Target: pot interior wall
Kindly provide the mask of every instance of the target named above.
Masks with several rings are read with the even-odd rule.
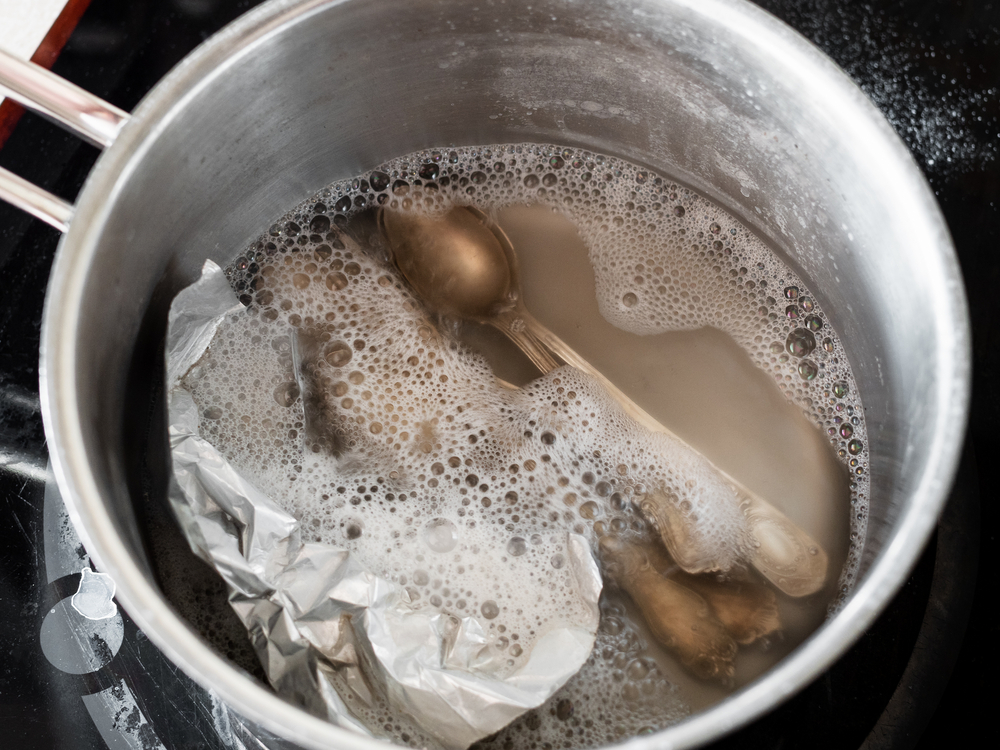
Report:
[[[96,217],[88,227],[74,224],[72,239],[86,230],[99,246],[90,266],[77,330],[77,382],[81,415],[99,488],[113,505],[120,531],[144,559],[122,461],[134,439],[125,394],[129,376],[151,377],[172,294],[195,279],[206,257],[225,265],[275,217],[325,185],[407,152],[432,146],[537,141],[586,147],[640,162],[704,191],[755,227],[807,278],[845,342],[867,410],[871,453],[872,501],[862,574],[890,537],[933,447],[924,437],[940,417],[936,403],[940,263],[915,260],[934,256],[943,237],[915,236],[886,155],[870,145],[870,125],[859,126],[848,111],[830,111],[824,90],[811,90],[808,69],[786,67],[773,45],[750,46],[747,28],[728,27],[723,13],[710,29],[714,2],[695,12],[679,4],[570,3],[545,0],[480,5],[411,1],[320,4],[301,18],[279,18],[238,42],[239,52],[226,58],[218,49],[175,73],[167,87],[177,98],[153,94],[92,177],[93,183],[111,169],[120,171],[106,214],[96,210],[106,196],[86,195],[79,214]]]

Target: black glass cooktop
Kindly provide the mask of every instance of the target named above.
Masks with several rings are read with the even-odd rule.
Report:
[[[931,748],[949,740],[956,726],[980,732],[979,744],[997,742],[997,723],[981,708],[993,689],[999,621],[986,610],[996,583],[996,512],[988,479],[1000,419],[1000,4],[929,0],[838,2],[831,0],[762,0],[758,3],[815,42],[853,77],[883,112],[912,151],[934,189],[953,234],[968,289],[974,333],[974,385],[970,429],[958,482],[937,532],[905,587],[862,640],[827,672],[785,705],[713,747],[721,748]],[[76,592],[103,584],[97,575],[81,573],[89,564],[49,478],[38,398],[38,344],[44,289],[59,235],[42,223],[0,203],[0,659],[1,746],[19,748],[232,748],[257,746],[223,705],[188,679],[157,651],[122,611],[102,620],[81,620],[69,603]],[[54,67],[55,72],[128,111],[191,48],[253,5],[252,0],[92,0]],[[99,152],[30,113],[23,117],[0,152],[1,165],[72,201]]]

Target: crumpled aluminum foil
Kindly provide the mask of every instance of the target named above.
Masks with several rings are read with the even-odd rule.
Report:
[[[526,711],[542,704],[582,666],[593,648],[599,617],[598,601],[603,583],[587,542],[579,535],[567,534],[567,550],[581,600],[588,604],[589,622],[553,630],[537,641],[522,669],[502,679],[483,664],[487,637],[476,618],[413,607],[403,587],[363,569],[346,549],[302,540],[298,522],[235,470],[212,445],[199,436],[199,413],[191,394],[181,385],[185,373],[201,359],[224,318],[243,310],[220,267],[207,260],[200,280],[177,295],[170,310],[166,350],[170,442],[173,468],[169,500],[194,552],[212,565],[228,584],[230,603],[245,626],[276,692],[341,726],[372,735],[372,730],[347,707],[342,691],[351,690],[351,700],[371,706],[376,699],[405,714],[444,748],[463,748],[495,732]]]

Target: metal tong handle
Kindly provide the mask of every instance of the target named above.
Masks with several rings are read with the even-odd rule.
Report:
[[[0,95],[7,97],[40,114],[99,148],[105,148],[111,145],[129,118],[129,114],[33,63],[21,60],[0,49]],[[44,221],[62,232],[66,232],[73,213],[73,206],[64,200],[0,167],[0,198]]]

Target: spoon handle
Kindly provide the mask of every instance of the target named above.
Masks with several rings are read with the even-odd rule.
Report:
[[[781,591],[792,597],[806,596],[820,590],[826,581],[828,556],[821,546],[806,532],[795,524],[777,508],[717,467],[720,475],[730,484],[756,542],[750,563]],[[517,311],[517,317],[523,321],[523,328],[514,333],[497,326],[516,344],[523,349],[542,372],[549,372],[557,366],[552,355],[596,379],[633,419],[651,431],[664,433],[680,439],[639,406],[586,360],[523,309]],[[524,346],[529,340],[533,350],[540,345],[548,350],[547,360],[551,363],[547,368]]]
[[[531,316],[525,319],[535,339],[542,342],[544,346],[565,363],[587,374],[599,382],[604,389],[618,402],[628,415],[647,429],[654,432],[673,434],[633,401],[599,371],[547,328]]]
[[[509,312],[500,314],[490,318],[486,321],[502,332],[521,349],[542,373],[547,373],[562,365],[552,355],[552,348],[545,337],[539,337],[538,333],[551,334],[526,311],[519,305]]]

